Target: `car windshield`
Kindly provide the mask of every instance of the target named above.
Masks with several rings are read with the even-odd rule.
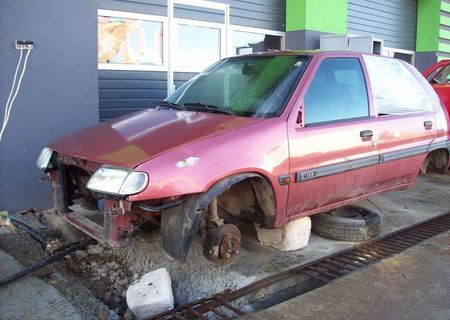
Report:
[[[279,56],[245,56],[226,59],[220,61],[195,77],[183,85],[164,101],[166,105],[179,109],[231,114],[239,116],[252,117],[275,117],[281,114],[305,69],[310,57],[305,55],[281,55]]]

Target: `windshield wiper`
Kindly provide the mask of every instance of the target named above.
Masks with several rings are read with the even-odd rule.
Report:
[[[234,115],[234,112],[228,109],[225,110],[213,105],[200,102],[187,102],[182,105],[183,106],[185,107],[196,108],[209,111],[209,112],[218,113],[230,115]]]
[[[184,106],[164,100],[159,102],[156,108],[157,109],[161,106],[167,106],[173,109],[179,110],[186,111],[186,108]]]

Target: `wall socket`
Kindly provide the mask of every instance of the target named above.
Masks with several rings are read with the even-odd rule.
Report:
[[[15,46],[17,50],[25,49],[29,49],[29,50],[33,49],[34,45],[34,42],[30,40],[16,40],[15,42]]]

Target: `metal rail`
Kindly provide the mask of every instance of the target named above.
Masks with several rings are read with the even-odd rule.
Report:
[[[8,275],[0,279],[0,287],[1,287],[7,284],[23,277],[45,266],[57,261],[61,259],[65,256],[79,249],[83,248],[89,244],[94,242],[94,239],[88,238],[67,248],[62,251],[55,253],[44,259],[11,275]]]
[[[346,275],[386,258],[390,257],[418,244],[427,239],[446,231],[450,230],[450,212],[449,212],[389,234],[385,236],[321,258],[308,263],[280,273],[255,282],[249,285],[233,291],[227,290],[213,295],[178,307],[150,318],[167,320],[172,319],[231,319],[245,314],[245,312],[233,306],[231,302],[287,279],[301,275],[317,281],[315,288],[322,286]]]

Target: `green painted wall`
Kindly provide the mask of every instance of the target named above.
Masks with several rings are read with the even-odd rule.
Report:
[[[286,31],[307,30],[325,32],[339,34],[344,34],[347,30],[347,0],[286,0]]]
[[[441,0],[418,0],[417,34],[416,45],[416,51],[423,52],[438,51],[439,25],[440,16],[439,12],[441,5]]]

